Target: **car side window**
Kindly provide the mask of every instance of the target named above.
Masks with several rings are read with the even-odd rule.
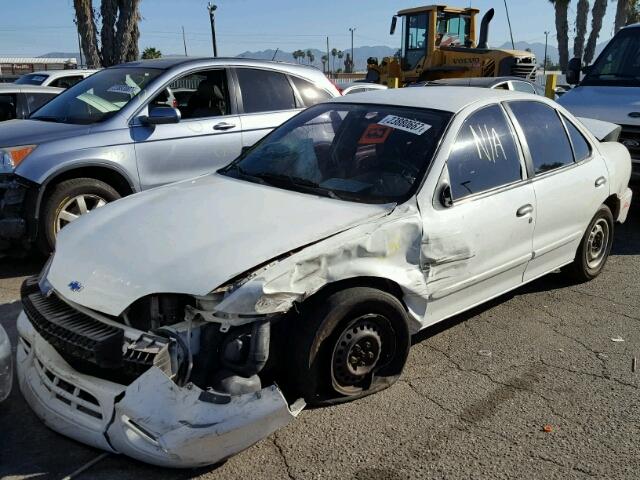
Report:
[[[16,118],[16,100],[14,95],[8,95],[0,95],[0,121],[10,120]]]
[[[501,83],[494,86],[493,89],[496,89],[509,90],[509,87],[507,82],[503,82],[505,83]]]
[[[564,127],[555,109],[541,102],[529,101],[515,101],[508,104],[524,133],[532,159],[535,174],[541,174],[573,163],[573,153]]]
[[[27,100],[28,109],[30,113],[32,113],[46,103],[56,96],[55,94],[41,93],[28,93],[28,91],[25,95]]]
[[[526,82],[518,81],[511,81],[513,87],[515,91],[518,91],[526,93],[530,93],[534,94],[536,93],[534,87],[530,84]]]
[[[575,162],[579,162],[587,158],[591,155],[591,148],[588,142],[573,123],[564,116],[562,116],[564,122],[567,128],[573,149],[574,157]]]
[[[85,77],[79,75],[75,76],[64,77],[57,79],[51,82],[49,86],[63,88],[68,88],[74,85]]]
[[[196,72],[177,79],[170,84],[168,89],[161,91],[149,104],[149,108],[160,106],[172,106],[180,110],[182,119],[196,119],[228,115],[230,111],[229,91],[226,71],[222,69],[210,69]]]
[[[501,107],[497,105],[491,105],[475,112],[466,119],[457,135],[452,151],[447,162],[453,197],[454,201],[475,194],[518,181],[522,179],[522,171],[519,152],[516,143],[516,138]]]
[[[324,90],[305,80],[294,76],[290,76],[304,104],[303,106],[309,107],[318,103],[332,98],[330,94]]]
[[[245,68],[237,68],[237,75],[242,97],[243,109],[245,113],[253,113],[294,109],[296,108],[295,98],[293,90],[287,78],[283,73],[257,69]]]

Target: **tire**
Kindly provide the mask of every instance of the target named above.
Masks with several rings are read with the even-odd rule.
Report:
[[[77,217],[85,213],[120,198],[120,194],[112,187],[106,183],[92,178],[76,178],[63,181],[53,187],[52,191],[46,198],[43,205],[38,240],[38,246],[43,253],[47,254],[54,250],[56,237],[59,230],[67,224],[75,213]],[[84,199],[85,208],[81,208],[80,197]],[[63,215],[63,210],[69,215]]]
[[[574,260],[575,261],[562,270],[573,280],[580,283],[589,281],[597,277],[601,272],[605,265],[611,250],[613,241],[614,225],[613,217],[609,208],[605,205],[601,205],[591,221],[582,239]]]
[[[290,348],[289,375],[290,387],[311,406],[316,406],[347,402],[382,390],[393,384],[401,374],[409,351],[410,341],[406,312],[401,302],[391,294],[373,288],[355,287],[339,291],[321,299],[315,299],[302,306],[301,315],[294,318],[292,341]]]

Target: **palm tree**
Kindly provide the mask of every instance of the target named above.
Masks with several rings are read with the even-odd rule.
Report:
[[[301,50],[299,50],[299,56],[302,60],[301,64],[303,62],[306,55],[305,51]]]
[[[323,67],[323,72],[327,71],[326,70],[326,65],[328,62],[328,56],[325,54],[321,56],[321,60]]]
[[[583,54],[587,24],[589,9],[589,0],[578,0],[575,24],[576,28],[576,35],[574,40],[573,55],[575,57],[581,58]]]
[[[591,31],[588,38],[584,54],[584,60],[585,64],[590,64],[593,59],[598,38],[602,25],[602,21],[606,13],[607,5],[607,0],[595,0],[592,11]]]
[[[148,47],[146,48],[145,48],[142,54],[142,59],[153,59],[160,58],[162,57],[162,53],[154,47]]]
[[[566,72],[568,61],[568,33],[569,29],[567,15],[568,17],[568,8],[570,0],[549,0],[555,6],[555,22],[560,64],[562,73]]]
[[[315,57],[313,53],[309,48],[306,52],[306,54],[308,61],[309,64],[312,64],[315,59]]]
[[[629,0],[617,0],[617,5],[615,19],[614,33],[617,33],[626,23],[629,7]]]
[[[339,51],[335,48],[334,47],[331,51],[332,61],[332,66],[333,66],[332,70],[335,71],[335,57],[337,56],[338,52]]]

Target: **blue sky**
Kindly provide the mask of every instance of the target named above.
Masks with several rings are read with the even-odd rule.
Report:
[[[247,50],[280,49],[289,51],[300,48],[326,48],[326,35],[330,37],[331,48],[347,49],[350,45],[349,27],[356,27],[354,46],[371,45],[399,46],[399,35],[392,37],[388,35],[390,18],[399,9],[429,3],[428,0],[325,0],[318,1],[288,0],[217,0],[218,9],[216,18],[219,50],[222,55],[235,55]],[[0,25],[0,56],[13,55],[38,55],[53,51],[77,52],[77,39],[73,22],[73,0],[3,0],[3,21]],[[205,0],[141,0],[142,16],[140,49],[153,45],[166,54],[178,54],[183,52],[181,26],[185,28],[189,55],[211,55],[210,30]],[[544,30],[550,30],[549,43],[555,45],[554,10],[549,0],[508,0],[515,41],[544,42]],[[499,45],[508,40],[509,36],[503,0],[476,0],[471,3],[481,10],[481,15],[491,6],[497,10],[490,29],[490,45]],[[599,41],[610,38],[612,32],[615,1],[611,0]],[[570,22],[575,14],[575,0],[570,6]],[[469,5],[468,0],[458,0],[450,5]]]

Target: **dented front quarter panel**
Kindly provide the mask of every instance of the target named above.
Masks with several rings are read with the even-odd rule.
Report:
[[[410,200],[386,216],[350,229],[307,247],[300,251],[270,264],[262,269],[251,274],[251,278],[230,294],[215,309],[228,316],[242,316],[261,315],[286,312],[297,302],[301,302],[328,284],[358,277],[375,277],[390,280],[399,285],[403,292],[403,297],[412,319],[412,330],[417,331],[426,309],[427,286],[421,264],[422,220],[414,200]]]

